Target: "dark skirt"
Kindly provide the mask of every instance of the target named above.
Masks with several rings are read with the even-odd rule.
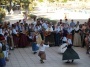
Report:
[[[38,57],[39,56],[42,60],[46,60],[46,55],[44,51],[39,51]]]
[[[46,43],[50,42],[50,46],[53,46],[55,44],[54,33],[49,34],[51,35],[45,36],[45,43],[48,44]]]
[[[55,46],[59,46],[60,44],[60,33],[55,33],[55,37],[54,35],[55,41]]]
[[[63,55],[62,61],[63,60],[71,60],[76,59],[80,59],[78,54],[71,48],[67,48]]]
[[[5,58],[0,58],[0,67],[5,67],[6,63],[5,60]]]
[[[25,47],[29,45],[28,38],[25,34],[21,33],[20,32],[19,39],[19,43],[18,47],[22,47],[21,48]]]
[[[36,52],[39,48],[36,44],[36,43],[33,42],[32,45],[32,51]]]
[[[19,41],[19,37],[16,35],[12,35],[13,37],[14,46],[17,46],[18,48]]]
[[[4,55],[1,51],[0,56],[0,67],[4,67],[6,64],[4,56]]]

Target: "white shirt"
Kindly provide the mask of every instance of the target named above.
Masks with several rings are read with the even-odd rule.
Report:
[[[42,23],[42,25],[46,30],[48,26],[46,23]]]
[[[60,27],[58,27],[60,26],[56,27],[54,31],[56,31],[58,33],[60,31]]]
[[[51,31],[52,33],[53,29],[52,26],[50,29],[49,27],[45,30],[47,31]]]
[[[60,25],[61,32],[63,30],[63,26]]]
[[[35,25],[38,23],[35,21],[32,23]]]
[[[17,34],[17,32],[14,28],[12,31],[12,33]]]
[[[38,43],[37,46],[39,47],[39,51],[45,51],[45,48],[48,47],[50,46],[48,45],[43,44],[43,46],[40,46]]]
[[[72,44],[72,43],[71,39],[68,39],[68,44]]]
[[[67,30],[69,34],[71,33],[73,29],[72,28],[68,28]]]
[[[0,47],[2,48],[2,43],[0,43]]]
[[[0,34],[4,35],[3,34],[3,32],[1,28],[0,30]]]
[[[79,30],[79,26],[78,26],[74,28],[76,32],[77,31]]]

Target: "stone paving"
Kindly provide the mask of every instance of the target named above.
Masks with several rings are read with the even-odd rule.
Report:
[[[90,56],[86,54],[86,52],[85,48],[78,47],[74,47],[74,50],[79,54],[80,58],[80,59],[75,60],[74,63],[66,64],[65,61],[62,61],[62,54],[59,54],[58,52],[58,48],[60,47],[54,47],[46,48],[46,52],[47,60],[46,59],[44,64],[41,64],[39,60],[40,58],[39,59],[38,54],[33,54],[31,47],[26,47],[28,48],[17,48],[14,50],[9,52],[12,54],[10,55],[9,56],[10,61],[8,63],[7,61],[6,67],[90,67]]]

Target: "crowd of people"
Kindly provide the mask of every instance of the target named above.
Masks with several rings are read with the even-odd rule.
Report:
[[[79,21],[75,22],[73,21],[75,20],[71,20],[71,22],[68,22],[68,19],[65,19],[65,23],[64,21],[63,23],[61,18],[60,21],[55,24],[54,24],[51,22],[49,22],[43,19],[44,18],[40,18],[35,20],[29,24],[28,24],[24,18],[23,22],[22,20],[20,20],[13,24],[10,23],[12,22],[4,22],[4,23],[2,26],[0,23],[0,64],[2,60],[4,61],[8,61],[9,49],[12,50],[14,50],[16,48],[24,48],[30,46],[32,46],[32,52],[33,50],[34,54],[36,54],[38,49],[42,50],[39,52],[39,56],[42,57],[43,54],[45,59],[45,46],[44,44],[44,47],[40,47],[40,48],[36,45],[39,44],[40,46],[41,42],[43,45],[45,41],[45,44],[46,44],[50,44],[46,47],[59,46],[61,46],[63,43],[63,38],[66,37],[66,38],[71,40],[72,43],[71,44],[72,46],[81,47],[85,47],[86,45],[86,53],[89,54],[90,38],[90,19],[89,17],[88,21],[83,24],[80,24]],[[41,58],[41,63],[43,63],[43,59]],[[1,66],[3,64],[2,62]],[[66,43],[65,41],[64,43]]]

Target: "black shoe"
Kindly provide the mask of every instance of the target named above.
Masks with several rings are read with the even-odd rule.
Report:
[[[70,63],[70,61],[65,62],[68,63]]]
[[[41,63],[45,63],[43,62],[45,61],[41,60],[40,59]]]
[[[37,52],[34,52],[35,55]]]
[[[89,52],[86,52],[86,54],[89,54]]]
[[[72,64],[74,61],[75,60],[72,60]]]

